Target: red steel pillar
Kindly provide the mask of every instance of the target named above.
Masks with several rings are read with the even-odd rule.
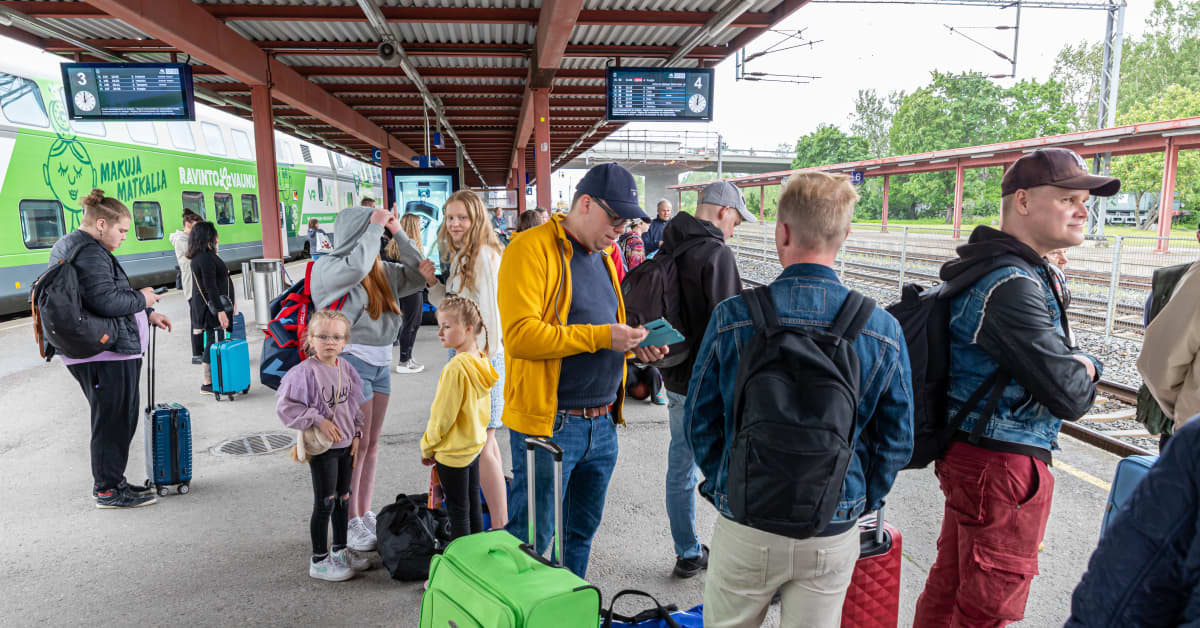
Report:
[[[517,190],[517,202],[518,216],[527,209],[526,185],[526,174],[525,153],[522,149],[517,158],[517,166],[514,177]],[[542,179],[539,178],[538,184],[539,192],[539,201],[541,197],[540,190],[542,186]],[[549,210],[549,206],[542,206],[540,201],[537,206],[544,207]],[[546,178],[547,184],[549,183],[549,177]]]
[[[259,192],[263,257],[269,259],[283,259],[283,229],[281,206],[278,187],[271,89],[265,85],[252,85],[251,90],[251,101],[256,151],[257,177]]]
[[[953,213],[953,239],[959,239],[961,230],[964,180],[965,173],[962,160],[957,160],[955,167],[955,183]]]
[[[765,209],[765,185],[760,185],[760,201],[759,218],[760,222],[764,221]]]
[[[1158,237],[1155,252],[1168,253],[1171,226],[1174,213],[1173,209],[1179,148],[1175,143],[1174,137],[1166,138],[1164,171],[1159,202]]]
[[[882,205],[882,224],[881,233],[887,233],[888,229],[887,230],[889,210],[890,175],[884,175],[883,182]]]
[[[386,146],[380,147],[381,157],[380,166],[382,173],[381,181],[383,182],[381,193],[381,202],[380,207],[391,209],[399,218],[399,208],[393,207],[394,199],[389,198],[388,187],[388,170],[390,167],[390,154]]]
[[[552,207],[551,186],[551,143],[549,121],[549,89],[533,89],[533,97],[535,156],[535,168],[537,183],[537,206],[547,208]],[[523,194],[524,180],[518,182]]]

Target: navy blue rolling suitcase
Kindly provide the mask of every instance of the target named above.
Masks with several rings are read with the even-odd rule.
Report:
[[[155,344],[156,328],[152,327],[150,341],[147,353],[147,404],[144,422],[147,480],[148,485],[154,486],[160,496],[166,495],[170,486],[175,486],[180,494],[188,494],[192,471],[192,442],[189,410],[177,403],[155,403]]]
[[[250,366],[248,344],[246,340],[234,339],[227,339],[213,344],[209,347],[212,378],[212,385],[215,398],[219,401],[224,394],[232,401],[235,394],[246,394],[250,387]]]

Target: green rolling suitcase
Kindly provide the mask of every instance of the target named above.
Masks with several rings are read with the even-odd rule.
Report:
[[[505,531],[497,530],[462,537],[449,544],[444,553],[433,557],[430,566],[429,586],[422,599],[420,628],[596,628],[599,624],[601,596],[599,590],[560,565],[554,564],[535,552],[534,548]],[[535,449],[542,448],[554,456],[555,524],[555,556],[562,556],[560,532],[562,528],[562,449],[544,437],[526,438],[530,529],[529,538],[534,538],[535,515],[533,475]]]

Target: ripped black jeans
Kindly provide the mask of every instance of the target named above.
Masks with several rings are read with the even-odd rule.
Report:
[[[327,451],[310,459],[309,463],[312,476],[314,493],[314,504],[310,524],[310,529],[314,559],[329,553],[328,530],[331,519],[333,524],[333,550],[337,551],[345,547],[347,541],[348,515],[348,507],[353,459],[350,446]]]

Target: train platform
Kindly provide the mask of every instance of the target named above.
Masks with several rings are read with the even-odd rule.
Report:
[[[185,404],[193,414],[194,476],[189,495],[171,493],[149,508],[131,511],[98,511],[89,492],[88,409],[75,381],[58,360],[48,364],[37,357],[28,318],[0,323],[0,406],[6,410],[0,434],[1,524],[8,549],[0,576],[0,616],[13,625],[369,625],[417,626],[421,584],[394,582],[381,568],[344,584],[310,580],[307,571],[311,485],[307,467],[291,461],[285,452],[240,456],[217,452],[220,443],[256,434],[285,432],[274,413],[274,392],[255,383],[247,396],[221,402],[199,392],[201,367],[190,365],[185,299],[174,290],[159,305],[177,327],[172,334],[160,333],[158,400]],[[632,400],[625,409],[629,424],[619,431],[621,448],[601,529],[595,540],[588,577],[607,597],[624,588],[641,588],[685,609],[701,602],[705,575],[682,581],[670,576],[674,558],[665,512],[663,490],[669,434],[666,408]],[[1117,457],[1063,436],[1054,469],[1056,492],[1039,568],[1021,627],[1060,626],[1068,616],[1070,597],[1097,542],[1101,516]],[[414,357],[427,368],[417,375],[393,375],[393,393],[381,441],[374,504],[377,511],[398,494],[426,491],[429,469],[421,466],[418,446],[445,353],[430,326],[419,332]],[[910,626],[916,598],[934,560],[943,499],[931,470],[902,472],[888,500],[887,518],[903,532],[901,626]],[[132,447],[127,476],[134,483],[145,478],[141,428]],[[716,512],[701,499],[697,507],[700,536],[711,539]],[[252,368],[256,373],[261,333],[248,321]],[[774,607],[765,626],[778,625],[778,610]],[[249,319],[254,310],[242,302]]]

